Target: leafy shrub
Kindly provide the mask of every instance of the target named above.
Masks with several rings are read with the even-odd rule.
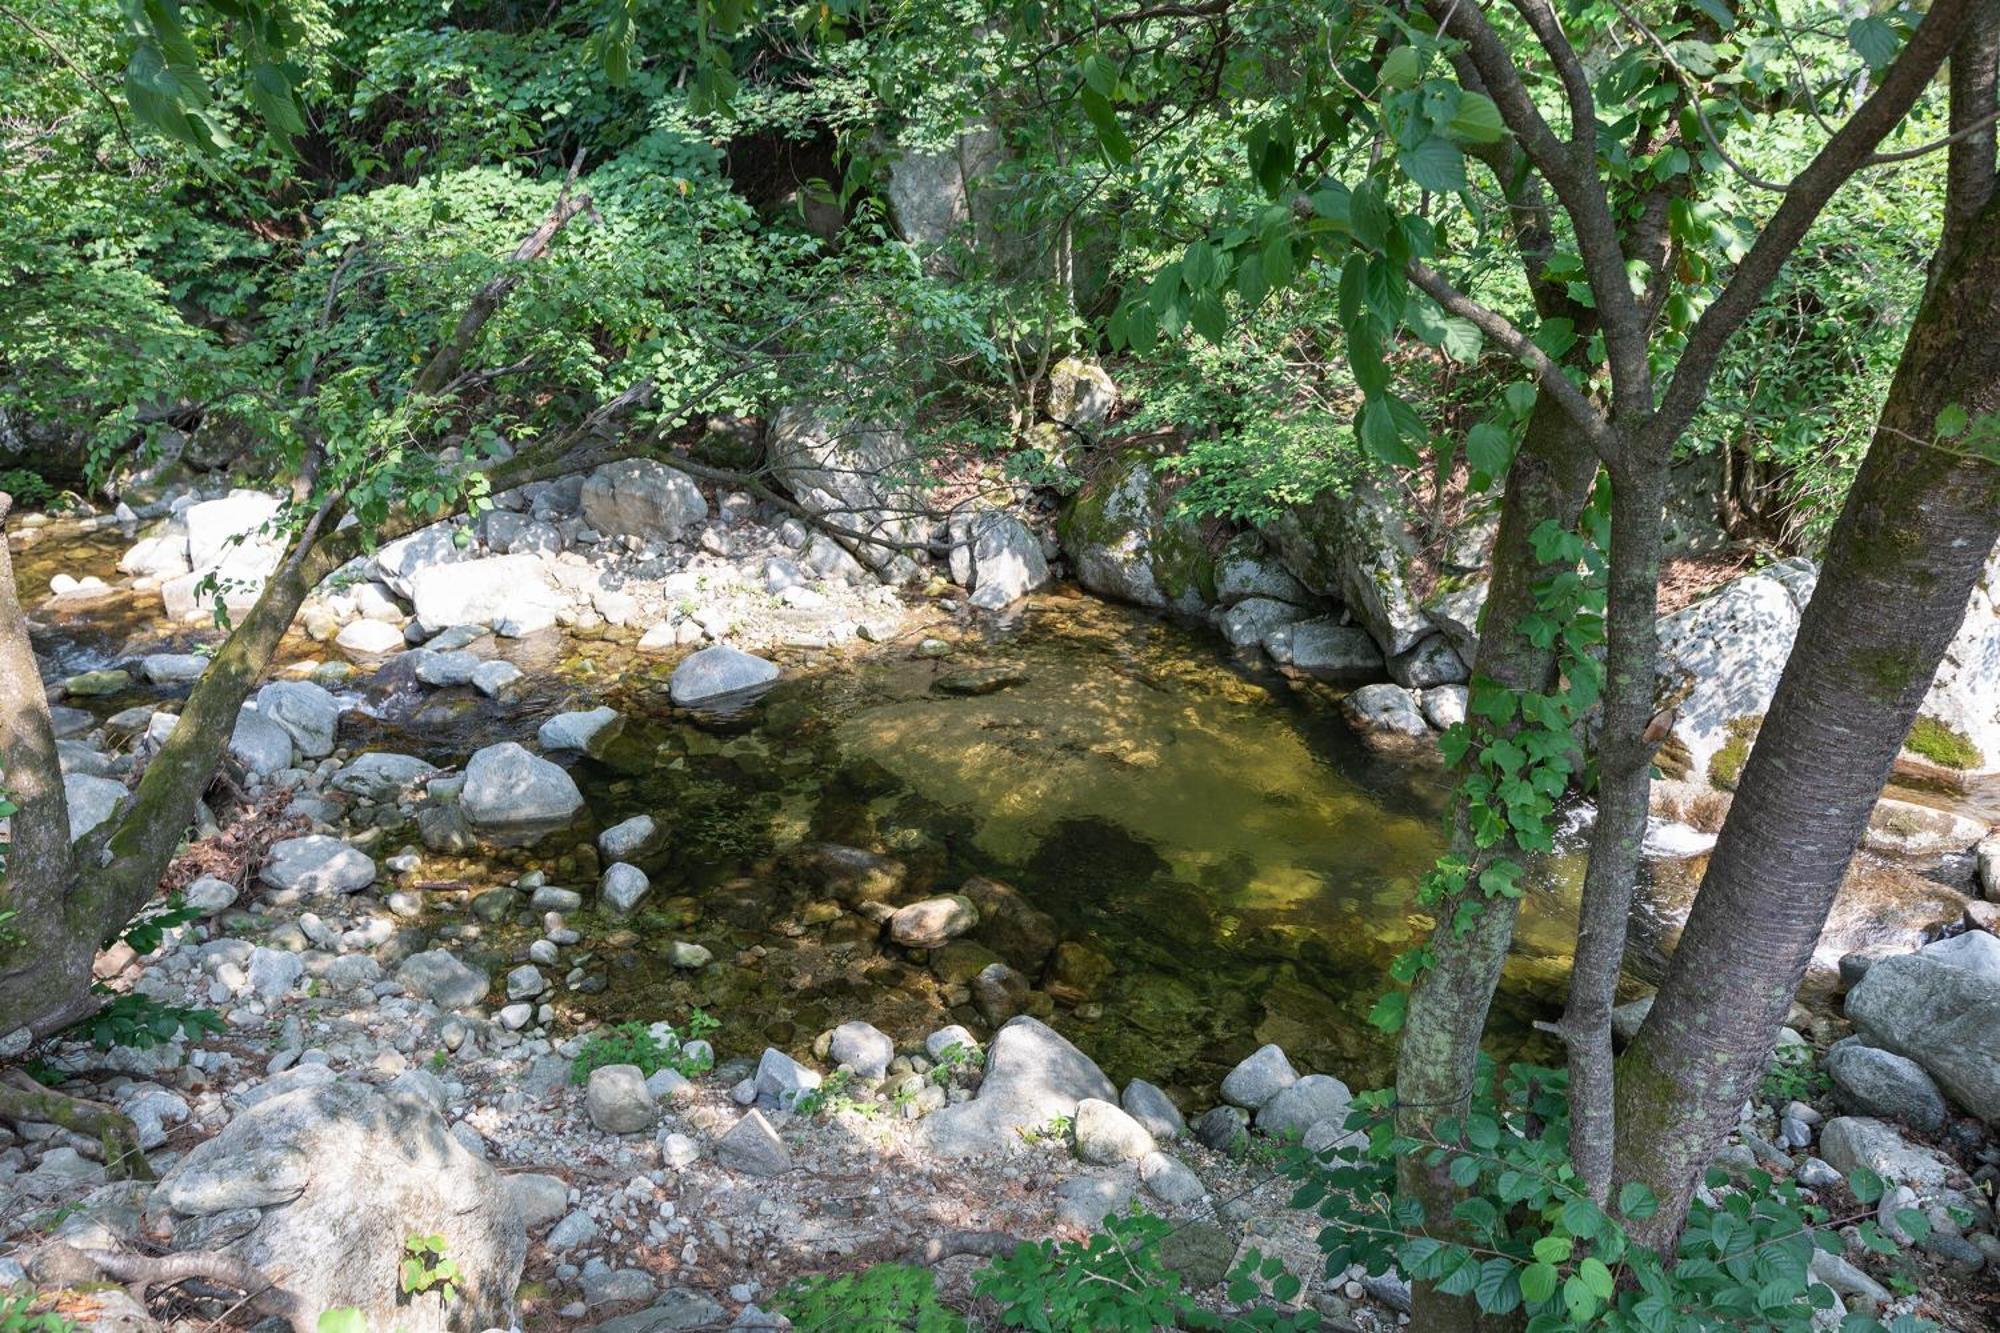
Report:
[[[23,509],[45,507],[57,498],[57,491],[39,474],[27,469],[9,468],[0,470],[0,491],[10,495],[17,506]]]
[[[458,1292],[457,1283],[461,1276],[458,1266],[448,1255],[446,1238],[441,1234],[425,1235],[412,1234],[405,1239],[405,1255],[399,1267],[399,1286],[404,1294],[423,1294],[436,1289],[447,1306],[455,1302]]]
[[[1812,1048],[1798,1044],[1786,1044],[1775,1048],[1770,1066],[1760,1088],[1760,1095],[1766,1103],[1781,1106],[1794,1101],[1813,1102],[1831,1092],[1831,1079],[1819,1066]]]
[[[975,1293],[998,1304],[1002,1326],[1058,1333],[1094,1333],[1098,1330],[1215,1329],[1231,1331],[1309,1329],[1318,1323],[1314,1312],[1255,1308],[1225,1318],[1202,1308],[1182,1289],[1180,1276],[1166,1267],[1159,1245],[1174,1229],[1167,1221],[1136,1209],[1130,1213],[1108,1217],[1101,1229],[1082,1242],[1024,1244],[995,1260],[974,1277]],[[1231,1302],[1243,1303],[1267,1294],[1281,1302],[1293,1301],[1301,1288],[1300,1280],[1284,1271],[1281,1263],[1251,1250],[1229,1276]]]
[[[907,1330],[911,1333],[958,1333],[968,1327],[964,1318],[939,1303],[933,1273],[927,1268],[895,1264],[879,1264],[856,1274],[839,1276],[815,1275],[792,1282],[772,1302],[773,1307],[801,1328]]]
[[[1854,1222],[1869,1249],[1895,1253],[1871,1206],[1882,1196],[1882,1181],[1859,1171],[1850,1183],[1862,1209],[1844,1218],[1804,1199],[1796,1183],[1753,1171],[1740,1181],[1712,1169],[1706,1180],[1716,1202],[1695,1201],[1675,1255],[1665,1257],[1631,1240],[1628,1227],[1653,1216],[1658,1203],[1643,1183],[1627,1183],[1607,1210],[1594,1203],[1569,1161],[1566,1074],[1517,1064],[1497,1097],[1483,1061],[1481,1084],[1466,1115],[1438,1120],[1434,1137],[1397,1134],[1389,1093],[1363,1094],[1347,1127],[1366,1133],[1366,1143],[1339,1146],[1318,1157],[1295,1149],[1284,1170],[1300,1182],[1293,1206],[1315,1208],[1330,1224],[1320,1237],[1330,1273],[1358,1261],[1374,1274],[1395,1268],[1412,1281],[1434,1284],[1443,1294],[1468,1297],[1487,1315],[1525,1317],[1526,1333],[1580,1333],[1584,1330],[1642,1330],[1659,1333],[1738,1329],[1806,1333],[1837,1298],[1808,1277],[1814,1247],[1841,1253],[1840,1227]],[[1395,1163],[1412,1154],[1465,1191],[1449,1219],[1427,1218],[1419,1201],[1395,1197]],[[1913,1235],[1925,1234],[1922,1214],[1902,1209],[1894,1221]],[[1880,1329],[1876,1320],[1852,1314],[1841,1326],[1843,1333]],[[1888,1325],[1892,1333],[1909,1333],[1933,1326],[1905,1316]]]
[[[1985,761],[1984,753],[1967,738],[1947,725],[1933,718],[1920,716],[1913,725],[1905,744],[1906,749],[1946,768],[1963,770],[1981,767]]]
[[[648,1076],[664,1068],[672,1068],[686,1077],[696,1077],[712,1067],[712,1058],[701,1052],[685,1054],[685,1045],[719,1026],[715,1020],[697,1007],[690,1015],[685,1040],[670,1027],[630,1021],[597,1032],[587,1039],[572,1062],[571,1081],[583,1085],[596,1068],[621,1064],[635,1065]],[[655,1035],[655,1027],[663,1030],[663,1035]]]
[[[146,1049],[168,1042],[182,1034],[195,1039],[203,1033],[218,1033],[224,1030],[222,1019],[214,1010],[168,1005],[137,992],[116,995],[94,1014],[79,1024],[97,1049],[106,1050],[116,1046]],[[100,985],[93,988],[98,994],[111,994]]]

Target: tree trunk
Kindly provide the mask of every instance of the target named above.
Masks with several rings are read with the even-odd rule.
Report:
[[[1514,688],[1542,691],[1551,684],[1553,653],[1530,644],[1515,628],[1535,609],[1534,585],[1552,572],[1536,562],[1529,535],[1546,520],[1572,525],[1585,500],[1598,465],[1592,445],[1560,406],[1545,395],[1538,400],[1510,474],[1493,553],[1488,597],[1482,616],[1476,673]],[[1459,1115],[1472,1092],[1481,1035],[1511,939],[1517,901],[1497,897],[1487,902],[1470,931],[1460,934],[1444,919],[1431,932],[1436,961],[1413,985],[1399,1051],[1396,1085],[1399,1127],[1404,1133],[1426,1134],[1440,1117]],[[1399,1162],[1399,1195],[1422,1203],[1432,1231],[1445,1231],[1460,1192],[1442,1172],[1428,1171],[1414,1156]],[[1412,1327],[1444,1333],[1481,1327],[1481,1315],[1470,1299],[1444,1296],[1425,1284],[1415,1288]],[[1456,852],[1471,852],[1462,814],[1455,837]]]
[[[1614,1100],[1611,1014],[1627,941],[1627,926],[1649,810],[1653,745],[1645,736],[1654,711],[1657,646],[1657,601],[1666,482],[1666,469],[1642,461],[1614,472],[1606,634],[1606,682],[1598,743],[1597,813],[1583,889],[1568,1003],[1559,1028],[1568,1052],[1572,1160],[1594,1198],[1604,1202],[1612,1173]]]
[[[1758,1080],[1877,798],[2000,532],[2000,463],[1975,453],[1976,440],[1992,451],[2000,431],[2000,201],[1989,201],[1935,277],[1911,334],[1865,462],[1832,535],[1827,560],[1652,1014],[1618,1066],[1617,1177],[1646,1183],[1662,1203],[1639,1237],[1664,1249],[1678,1233],[1694,1186]],[[1954,438],[1938,439],[1945,408],[1962,408],[1972,422]]]
[[[64,908],[73,876],[65,791],[45,691],[30,643],[25,615],[18,599],[5,529],[12,498],[0,493],[0,787],[18,808],[10,822],[10,843],[0,875],[0,910],[14,913],[0,924],[0,1037],[15,1031],[49,1000],[61,1000],[52,1011],[65,1023],[89,1013],[90,954],[77,959],[66,952],[70,928]]]

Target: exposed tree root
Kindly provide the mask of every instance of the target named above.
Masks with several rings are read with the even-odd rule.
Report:
[[[141,1149],[136,1128],[128,1117],[107,1106],[68,1096],[43,1087],[19,1071],[8,1071],[0,1080],[0,1120],[53,1124],[96,1140],[101,1145],[107,1173],[111,1179],[152,1180],[156,1178]]]
[[[242,1290],[253,1307],[262,1313],[286,1319],[295,1333],[313,1333],[315,1323],[302,1308],[300,1300],[277,1285],[259,1269],[234,1258],[211,1252],[189,1252],[153,1257],[88,1248],[81,1253],[109,1277],[130,1285],[143,1305],[147,1289],[197,1278],[216,1282]]]

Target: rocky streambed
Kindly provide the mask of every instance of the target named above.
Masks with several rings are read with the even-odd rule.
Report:
[[[1426,745],[1381,746],[1338,686],[1239,656],[1199,630],[1052,588],[995,614],[943,579],[891,591],[752,502],[629,479],[599,489],[596,520],[650,531],[607,542],[585,528],[590,482],[525,497],[463,544],[423,540],[383,551],[318,595],[235,733],[232,781],[170,880],[199,915],[142,958],[120,945],[100,961],[110,986],[221,1013],[221,1035],[141,1048],[58,1043],[44,1071],[128,1112],[168,1178],[161,1187],[107,1181],[96,1145],[57,1133],[0,1142],[15,1252],[45,1287],[85,1273],[61,1250],[219,1248],[279,1263],[310,1294],[386,1290],[379,1318],[406,1327],[607,1323],[623,1333],[753,1320],[788,1276],[867,1260],[924,1257],[927,1237],[1075,1233],[1135,1196],[1175,1220],[1184,1270],[1204,1290],[1247,1244],[1287,1257],[1333,1326],[1390,1327],[1408,1299],[1396,1283],[1317,1271],[1313,1220],[1283,1208],[1284,1186],[1241,1156],[1246,1133],[1333,1134],[1352,1089],[1386,1081],[1389,1048],[1363,1021],[1388,959],[1428,925],[1409,906],[1438,848],[1443,779]],[[40,530],[16,561],[58,707],[75,824],[108,817],[200,671],[214,631],[164,618],[191,547],[100,524]],[[1895,1048],[1920,1027],[1875,1015],[1870,1044],[1930,1081],[1938,1109],[1875,1055],[1828,1061],[1837,1088],[1758,1107],[1738,1144],[1830,1189],[1852,1165],[1911,1162],[1907,1184],[1955,1218],[2000,1163],[1977,1124],[1979,1061]],[[1976,901],[1976,815],[1886,816],[1867,875],[1898,875],[1922,911],[1860,910],[1826,960],[1838,990],[1883,952],[1913,953]],[[1546,1056],[1530,1024],[1561,999],[1575,867],[1559,857],[1533,893],[1495,1022],[1497,1047]],[[455,1310],[404,1301],[368,1266],[429,1226],[479,1275]],[[1697,874],[1718,801],[1704,791],[1656,827],[1656,939],[1671,941],[1674,886]],[[1981,1272],[1992,1214],[1977,1211],[1936,1262]],[[1858,1269],[1825,1280],[1850,1303],[1888,1306],[1891,1293]],[[1926,963],[1883,1012],[1940,1003]],[[1799,1016],[1822,1044],[1847,1035],[1837,1013]]]

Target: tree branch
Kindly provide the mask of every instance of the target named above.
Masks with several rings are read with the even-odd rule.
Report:
[[[1549,183],[1573,225],[1605,339],[1616,410],[1643,411],[1652,405],[1645,324],[1626,271],[1626,258],[1604,184],[1595,167],[1594,141],[1587,156],[1559,139],[1540,112],[1503,40],[1472,0],[1425,0],[1426,8],[1442,32],[1466,44],[1468,55],[1496,106],[1528,156]]]
[[[1902,119],[1933,78],[1957,40],[1971,4],[1991,0],[1936,0],[1876,89],[1790,184],[1782,202],[1719,295],[1695,323],[1657,411],[1640,433],[1639,448],[1655,456],[1670,448],[1699,408],[1724,345],[1757,306],[1786,261],[1836,190],[1857,171],[1877,144]]]
[[[554,207],[539,226],[517,246],[502,272],[489,279],[471,299],[451,334],[415,379],[412,392],[433,397],[452,381],[482,329],[523,276],[521,268],[543,254],[557,233],[572,217],[591,208],[590,195],[570,192],[584,161],[584,150],[579,150],[571,165]]]
[[[1556,400],[1601,453],[1611,448],[1612,434],[1606,418],[1564,372],[1561,366],[1511,321],[1459,291],[1440,274],[1414,259],[1405,267],[1409,279],[1448,312],[1468,320],[1536,374],[1541,387]]]
[[[85,1248],[79,1252],[107,1276],[142,1289],[198,1278],[222,1283],[243,1291],[253,1307],[264,1314],[286,1320],[296,1333],[312,1333],[316,1322],[307,1316],[298,1299],[250,1264],[221,1253],[191,1251],[156,1257]]]
[[[155,1176],[139,1144],[137,1130],[129,1118],[110,1107],[65,1095],[37,1084],[22,1071],[11,1069],[0,1083],[0,1118],[11,1122],[52,1124],[98,1141],[109,1178],[151,1181]]]

